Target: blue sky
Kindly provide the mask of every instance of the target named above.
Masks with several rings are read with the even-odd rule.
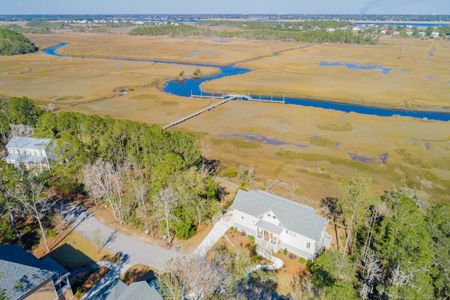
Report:
[[[0,14],[85,14],[108,13],[156,13],[172,13],[176,14],[187,13],[281,13],[369,13],[406,14],[450,14],[450,0],[188,0],[0,0]]]

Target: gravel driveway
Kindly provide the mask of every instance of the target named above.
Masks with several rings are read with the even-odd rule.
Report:
[[[128,267],[135,264],[144,264],[149,266],[158,270],[164,270],[168,261],[171,259],[184,254],[176,251],[175,249],[169,249],[156,245],[147,242],[124,234],[103,224],[94,216],[81,207],[72,207],[67,205],[61,211],[66,221],[79,233],[89,240],[95,243],[100,239],[105,246],[103,248],[115,253],[120,252],[127,255],[128,259],[126,263]]]

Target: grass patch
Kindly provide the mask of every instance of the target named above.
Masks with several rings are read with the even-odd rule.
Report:
[[[157,95],[146,94],[142,94],[140,95],[136,95],[129,97],[129,99],[136,100],[157,100],[162,99]]]
[[[180,105],[176,102],[170,101],[161,100],[157,100],[156,103],[163,106],[175,106]]]
[[[84,99],[84,96],[68,95],[69,96],[64,96],[58,97],[54,100],[58,101],[73,100],[79,100]]]
[[[323,147],[336,148],[336,142],[328,138],[319,137],[317,138],[312,138],[310,139],[310,143],[314,145],[319,147]]]
[[[341,122],[337,121],[337,122],[330,121],[328,122],[323,122],[316,124],[316,127],[322,130],[328,131],[339,132],[346,132],[351,131],[353,130],[353,126],[350,124],[345,122]]]
[[[254,141],[247,141],[242,139],[236,138],[232,138],[234,139],[230,139],[230,143],[235,147],[238,148],[249,149],[253,149],[261,147],[261,146],[258,142]]]
[[[277,156],[287,160],[301,160],[305,161],[312,162],[328,161],[331,165],[339,165],[351,168],[356,170],[360,172],[366,172],[371,173],[381,171],[381,169],[377,170],[377,166],[370,165],[361,163],[350,159],[345,159],[337,157],[328,156],[314,153],[301,153],[293,151],[287,150],[283,150],[285,151],[280,151],[276,153]]]
[[[236,178],[238,174],[238,170],[237,170],[234,168],[228,167],[230,168],[225,169],[223,172],[223,176],[227,177],[228,178]]]
[[[150,281],[157,278],[156,277],[156,276],[149,266],[141,264],[137,264],[129,268],[120,278],[123,281],[128,285],[129,285],[134,282],[141,281]]]
[[[325,173],[318,173],[312,172],[306,169],[303,169],[300,168],[296,169],[297,172],[305,174],[319,178],[326,179],[332,179],[332,178],[329,174]]]
[[[417,157],[415,157],[405,149],[401,148],[395,150],[396,153],[401,156],[402,160],[407,163],[412,165],[424,168],[428,168],[429,166],[421,159]]]
[[[97,247],[92,243],[86,239],[76,232],[71,232],[64,240],[64,244],[59,247],[51,252],[51,257],[57,261],[63,266],[70,271],[74,270],[81,267],[89,265],[97,261],[101,260],[106,256],[110,254],[109,252],[103,250],[99,251]]]
[[[49,229],[48,231],[47,229],[47,237],[55,237],[57,235],[57,231],[53,229]]]

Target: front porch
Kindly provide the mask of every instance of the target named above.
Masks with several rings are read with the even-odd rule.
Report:
[[[257,231],[256,239],[256,243],[259,249],[259,250],[263,256],[271,256],[273,252],[277,252],[280,248],[280,235],[282,232],[282,228],[274,224],[261,220],[256,223]]]

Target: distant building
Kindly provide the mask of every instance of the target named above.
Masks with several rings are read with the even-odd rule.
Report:
[[[400,35],[400,31],[396,30],[395,30],[391,33],[395,36],[399,36]]]
[[[420,37],[425,37],[426,36],[426,32],[422,31],[421,31],[418,33]]]
[[[51,139],[45,139],[26,137],[14,137],[7,143],[6,147],[8,154],[6,158],[6,161],[11,164],[18,166],[24,165],[27,168],[31,168],[36,167],[41,170],[50,168],[50,151]]]
[[[440,37],[440,33],[435,31],[431,33],[431,37],[434,38],[439,38]]]
[[[334,28],[327,28],[326,31],[331,33],[336,31],[336,29]]]
[[[68,277],[71,274],[50,257],[39,260],[33,255],[17,245],[0,245],[0,290],[4,291],[6,298],[11,300],[26,299],[51,300],[58,299],[62,300],[74,298],[72,292]]]
[[[274,252],[285,249],[294,254],[309,259],[314,258],[317,252],[330,246],[331,238],[326,232],[328,220],[315,212],[313,208],[289,200],[263,191],[247,191],[239,190],[231,207],[233,224],[238,230],[254,237],[259,251],[269,256]]]

